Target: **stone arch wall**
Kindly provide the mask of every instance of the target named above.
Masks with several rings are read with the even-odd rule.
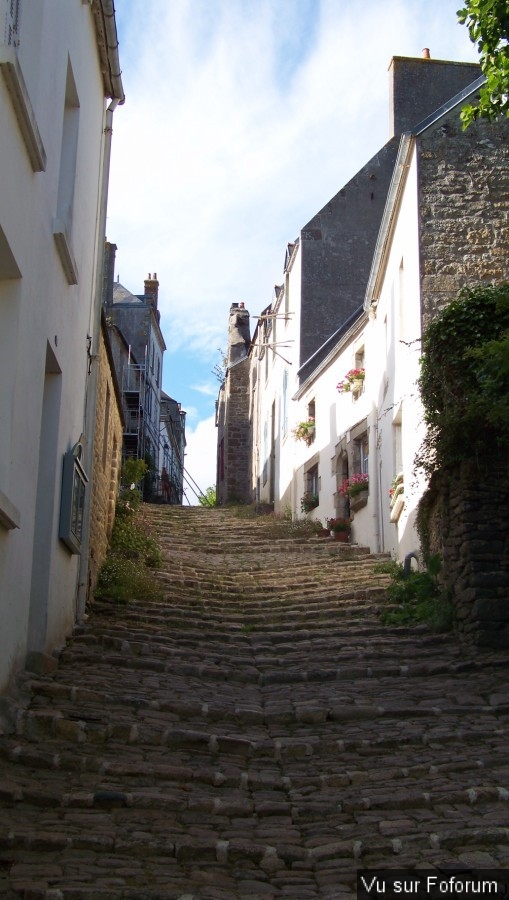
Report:
[[[351,467],[346,444],[346,439],[343,439],[336,447],[335,467],[336,481],[337,488],[334,497],[336,514],[338,517],[347,518],[350,512],[348,499],[339,494],[338,489],[342,482],[349,477]]]

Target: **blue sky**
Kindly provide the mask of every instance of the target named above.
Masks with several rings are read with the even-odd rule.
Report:
[[[203,490],[215,482],[215,450],[214,405],[219,385],[212,371],[226,345],[229,304],[243,300],[254,317],[270,302],[274,285],[281,282],[285,249],[306,223],[389,138],[388,67],[392,55],[420,56],[423,47],[429,47],[433,58],[478,61],[465,27],[457,24],[457,0],[281,0],[115,0],[126,103],[115,112],[107,230],[107,239],[117,244],[117,277],[132,293],[141,293],[147,273],[156,271],[160,282],[159,305],[166,346],[163,388],[188,411],[186,469]]]

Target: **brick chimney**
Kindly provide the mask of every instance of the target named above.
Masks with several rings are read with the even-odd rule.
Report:
[[[429,48],[424,48],[421,58],[393,57],[389,66],[390,120],[390,136],[398,135],[411,130],[480,76],[480,65],[473,63],[465,63],[431,59]]]
[[[157,272],[152,275],[150,272],[144,282],[144,295],[147,301],[151,303],[155,310],[157,310],[159,281],[157,279]]]

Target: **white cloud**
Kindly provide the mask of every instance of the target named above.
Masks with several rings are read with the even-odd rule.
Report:
[[[175,329],[173,348],[203,349],[220,338],[230,302],[243,298],[255,313],[269,301],[273,284],[280,279],[285,243],[295,238],[299,228],[339,189],[388,137],[387,65],[392,54],[420,55],[423,38],[438,49],[446,21],[452,56],[468,40],[464,29],[456,36],[455,0],[434,2],[395,0],[340,3],[324,0],[309,51],[283,86],[278,79],[281,46],[290,41],[305,3],[294,0],[266,0],[257,4],[236,0],[176,0],[152,0],[147,4],[132,3],[122,23],[120,51],[127,102],[116,114],[110,199],[109,237],[117,243],[121,281],[135,289],[146,270],[157,270],[161,284],[160,307]]]
[[[217,398],[219,387],[219,383],[217,382],[214,383],[191,384],[190,388],[195,391],[206,396]]]
[[[217,431],[215,425],[215,417],[211,416],[210,418],[200,421],[194,429],[186,429],[186,436],[187,442],[185,460],[185,480],[184,485],[187,501],[191,505],[198,505],[198,500],[196,494],[198,488],[202,492],[216,483],[216,458],[215,449],[217,441]]]

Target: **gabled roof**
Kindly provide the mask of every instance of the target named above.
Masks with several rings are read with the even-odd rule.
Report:
[[[144,301],[137,296],[133,294],[118,281],[113,283],[113,304],[126,303],[139,305],[143,305]]]

